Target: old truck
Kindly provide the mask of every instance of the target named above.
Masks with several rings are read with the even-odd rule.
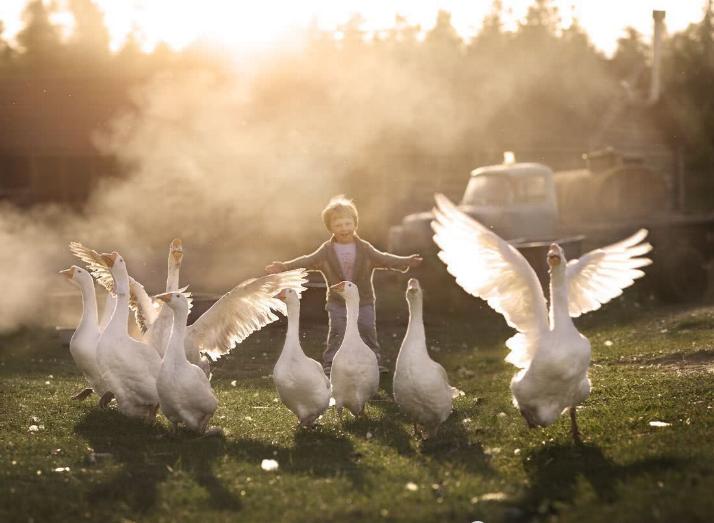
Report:
[[[502,164],[480,167],[472,171],[459,205],[462,210],[516,246],[534,266],[541,279],[545,279],[545,250],[552,240],[562,244],[568,257],[576,257],[582,252],[617,241],[643,227],[650,231],[650,240],[655,248],[652,255],[654,264],[647,272],[650,286],[662,298],[668,301],[696,300],[702,297],[712,283],[710,276],[714,254],[714,213],[691,214],[678,210],[671,200],[668,180],[648,167],[638,158],[624,156],[610,149],[584,155],[585,165],[582,169],[554,172],[548,166],[538,163],[519,163],[509,154]],[[427,211],[406,216],[401,223],[390,228],[388,242],[390,251],[400,253],[422,252],[427,258],[423,273],[426,278],[437,266],[431,228],[432,213]]]

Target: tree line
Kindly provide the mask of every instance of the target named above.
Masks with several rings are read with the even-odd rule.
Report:
[[[476,148],[486,150],[555,148],[587,148],[602,123],[603,109],[623,97],[623,82],[643,97],[649,87],[650,45],[633,27],[625,30],[611,58],[596,49],[577,19],[563,30],[557,8],[548,0],[535,0],[514,30],[505,29],[503,5],[496,0],[476,35],[465,41],[454,29],[449,12],[440,11],[432,28],[422,34],[421,28],[398,16],[389,30],[367,34],[358,15],[332,31],[310,28],[305,46],[267,57],[251,78],[251,117],[284,122],[291,116],[295,126],[286,132],[300,132],[303,146],[306,141],[326,153],[326,143],[334,143],[335,149],[359,132],[370,149],[382,153],[418,150],[442,155],[457,154]],[[99,9],[91,0],[70,0],[68,7],[75,20],[73,32],[67,38],[51,20],[51,9],[40,0],[30,0],[25,8],[22,28],[13,45],[3,38],[0,24],[0,78],[84,77],[111,77],[128,88],[166,70],[206,69],[227,74],[231,66],[226,58],[196,47],[174,52],[166,44],[144,53],[137,36],[131,33],[121,49],[114,53],[109,50],[109,34]],[[653,109],[672,146],[685,148],[687,167],[706,177],[714,164],[714,64],[711,1],[703,9],[702,19],[663,42],[662,98]]]

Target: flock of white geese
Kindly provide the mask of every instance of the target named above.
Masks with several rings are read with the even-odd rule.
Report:
[[[319,362],[305,355],[299,341],[300,294],[304,289],[307,274],[302,268],[243,281],[228,292],[190,325],[186,325],[191,306],[190,294],[178,284],[183,252],[180,239],[170,244],[166,291],[152,297],[129,275],[125,261],[118,252],[101,254],[74,241],[69,249],[86,264],[87,270],[75,265],[59,272],[80,288],[83,301],[82,317],[70,343],[70,354],[90,385],[72,398],[83,399],[95,392],[103,409],[115,398],[120,413],[153,423],[159,407],[176,431],[181,426],[201,434],[221,431],[208,425],[219,403],[210,385],[210,364],[252,333],[277,319],[276,311],[288,316],[285,342],[272,374],[279,397],[305,427],[311,426],[333,403],[341,419],[345,408],[358,417],[379,388],[379,371],[375,353],[361,340],[358,329],[359,294],[356,284],[343,281],[332,288],[346,300],[347,327],[328,378]],[[562,247],[552,243],[547,255],[550,277],[550,295],[547,301],[535,272],[518,250],[459,209],[443,195],[437,194],[432,225],[440,258],[465,292],[483,299],[518,332],[505,342],[510,352],[505,359],[519,369],[511,381],[512,400],[530,427],[545,427],[555,422],[562,413],[569,412],[573,439],[580,440],[575,408],[589,396],[590,343],[576,328],[571,318],[599,308],[644,275],[642,268],[652,262],[644,256],[653,248],[644,241],[648,231],[642,230],[617,243],[587,253],[579,259],[566,261]],[[410,315],[393,374],[393,393],[396,404],[414,423],[415,433],[425,439],[434,436],[452,411],[452,402],[458,391],[449,385],[446,370],[428,355],[423,317],[423,293],[418,281],[411,277],[405,290]],[[94,279],[108,291],[101,319],[98,314]],[[131,309],[142,332],[140,340],[130,336],[128,325]]]

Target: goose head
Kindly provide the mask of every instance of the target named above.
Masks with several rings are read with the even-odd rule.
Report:
[[[564,254],[564,250],[556,243],[552,243],[548,251],[547,256],[547,263],[549,267],[551,272],[558,272],[564,270],[566,263],[566,259]]]
[[[176,265],[180,265],[183,257],[183,253],[182,240],[178,238],[171,241],[170,248],[170,257]]]
[[[91,275],[85,270],[80,267],[74,265],[69,268],[59,271],[59,273],[66,278],[72,283],[77,286],[88,285],[93,286],[93,279]]]
[[[541,427],[545,427],[550,425],[556,421],[560,414],[560,410],[556,407],[550,406],[539,406],[519,405],[519,409],[529,428]]]
[[[111,253],[102,253],[101,257],[104,263],[111,273],[117,288],[117,292],[125,293],[129,291],[129,281],[127,268],[124,260],[118,252],[114,251]]]
[[[357,286],[353,282],[347,281],[342,281],[330,287],[331,291],[336,293],[342,297],[346,302],[350,300],[359,300],[359,294]]]
[[[410,278],[407,283],[407,297],[411,296],[422,295],[422,290],[419,281],[415,278]]]
[[[276,297],[288,305],[293,305],[299,303],[300,298],[296,291],[292,289],[283,289]]]
[[[411,303],[415,303],[421,300],[423,293],[422,289],[419,282],[416,278],[410,278],[407,283],[406,296],[407,302]]]
[[[156,295],[155,298],[160,300],[177,313],[188,313],[188,300],[184,293],[178,292],[169,292]]]

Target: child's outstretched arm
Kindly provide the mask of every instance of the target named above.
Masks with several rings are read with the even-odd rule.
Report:
[[[397,270],[404,272],[408,271],[410,268],[418,266],[424,259],[418,254],[414,254],[407,256],[401,256],[386,252],[380,251],[368,243],[369,249],[369,254],[376,268],[381,268]]]
[[[299,268],[304,268],[308,270],[317,270],[319,264],[324,257],[324,246],[321,246],[311,254],[300,256],[291,260],[285,261],[274,261],[270,264],[266,265],[264,269],[266,273],[271,274]]]

